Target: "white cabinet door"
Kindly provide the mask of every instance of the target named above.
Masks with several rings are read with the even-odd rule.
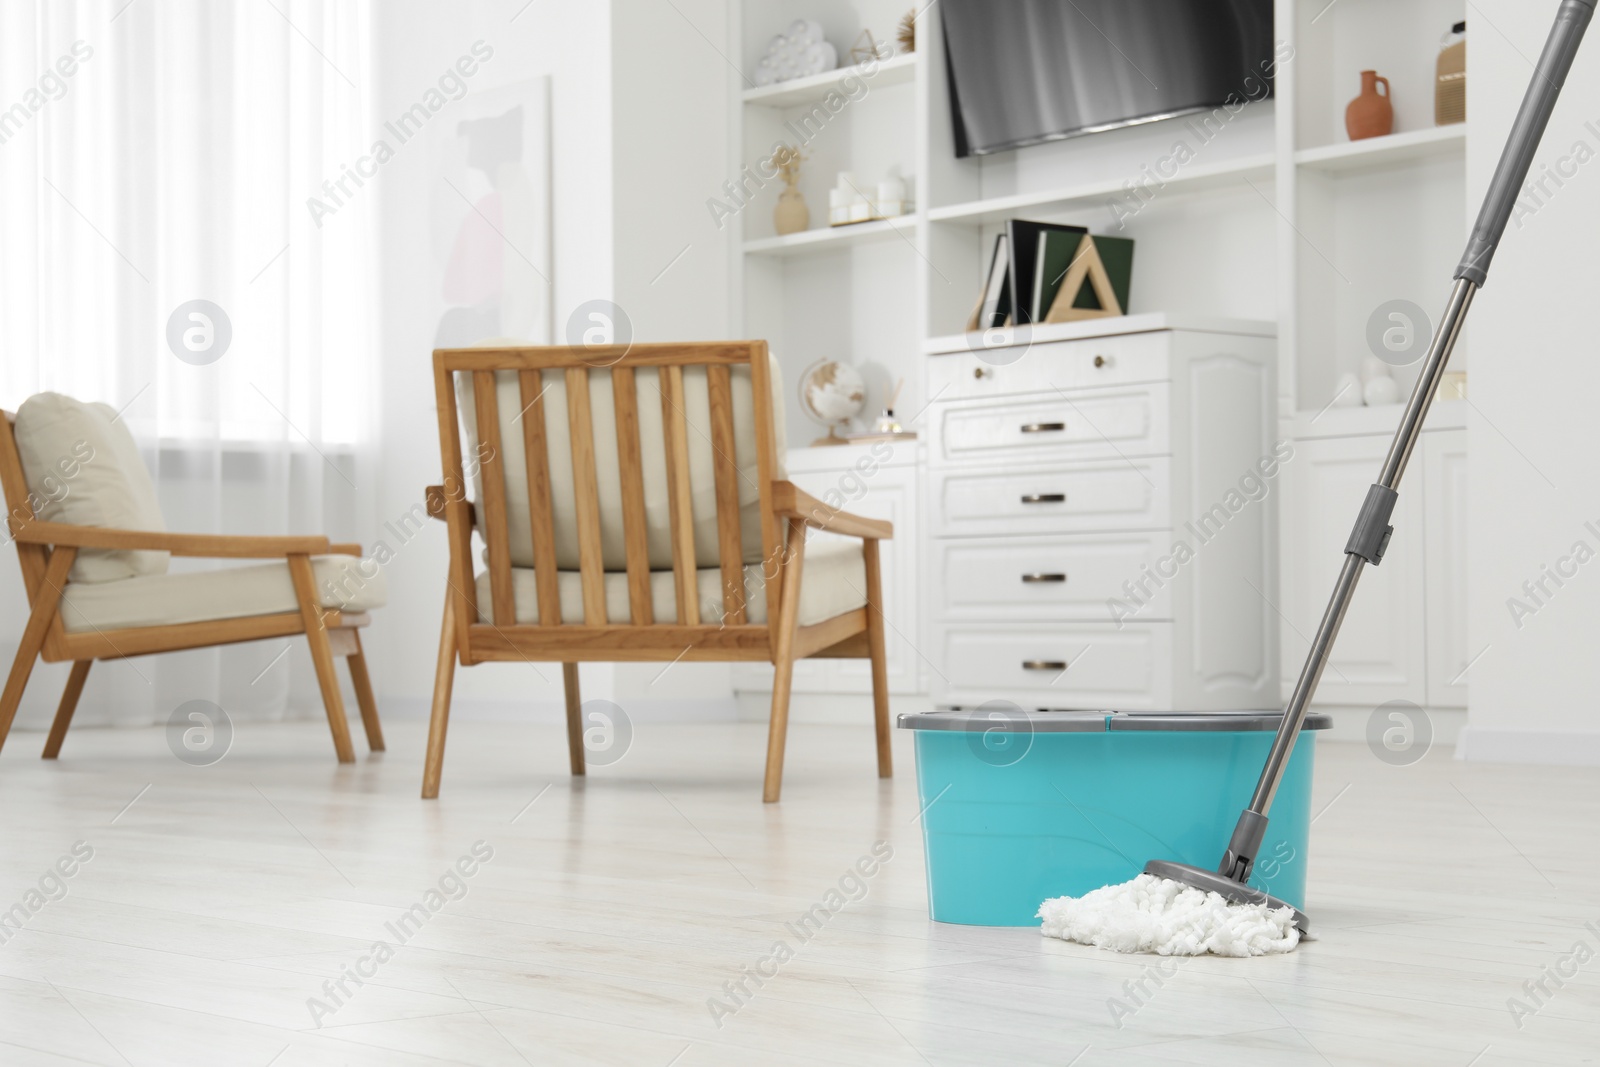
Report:
[[[1427,700],[1422,546],[1424,538],[1422,472],[1414,468],[1404,483],[1392,521],[1395,531],[1381,566],[1365,568],[1315,698],[1315,703],[1374,707],[1388,700],[1405,699],[1423,705]],[[1283,466],[1284,627],[1282,633],[1285,690],[1292,690],[1344,560],[1343,549],[1369,485],[1377,478],[1389,439],[1369,436],[1298,441],[1294,457]]]
[[[1467,666],[1475,650],[1469,648],[1467,628],[1467,435],[1464,429],[1423,434],[1421,448],[1426,558],[1427,613],[1426,620],[1427,704],[1434,707],[1467,708]]]
[[[790,480],[812,495],[853,514],[891,521],[895,528],[894,538],[880,543],[889,685],[893,693],[922,693],[919,665],[919,588],[917,580],[917,468],[914,464],[874,465],[869,474],[850,467],[832,471],[790,471]],[[871,693],[870,661],[809,659],[796,662],[792,693]],[[734,688],[743,691],[769,691],[772,687],[772,667],[767,664],[736,664],[733,673]],[[812,530],[813,540],[837,536]],[[839,449],[855,457],[859,449]]]

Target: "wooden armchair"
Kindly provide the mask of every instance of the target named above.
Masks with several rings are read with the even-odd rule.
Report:
[[[0,746],[4,743],[36,660],[74,663],[43,752],[43,758],[56,758],[93,661],[306,634],[339,762],[355,759],[334,665],[335,655],[347,658],[370,750],[385,748],[358,630],[384,600],[383,575],[362,564],[358,545],[332,543],[320,536],[257,537],[174,534],[162,531],[153,486],[129,435],[108,406],[84,404],[56,394],[40,394],[0,420],[0,479],[30,607],[21,643],[0,698]],[[167,575],[169,555],[277,561],[216,571]]]
[[[433,352],[445,484],[428,489],[428,511],[447,522],[451,555],[422,796],[438,795],[455,666],[492,661],[562,662],[571,772],[585,773],[577,664],[586,661],[770,661],[775,669],[763,800],[779,798],[793,663],[804,657],[871,658],[878,774],[892,774],[878,541],[892,537],[892,525],[831,509],[783,479],[777,372],[763,341],[636,345],[630,348],[490,347]],[[476,574],[472,538],[475,531],[486,546],[487,569]],[[857,537],[806,543],[807,527]]]

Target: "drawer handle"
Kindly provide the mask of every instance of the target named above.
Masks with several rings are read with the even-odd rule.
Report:
[[[1020,499],[1022,504],[1060,503],[1064,503],[1066,499],[1065,493],[1036,493],[1022,495]]]
[[[1035,671],[1046,671],[1059,672],[1067,670],[1069,665],[1066,661],[1036,660],[1024,660],[1021,665],[1024,670]]]
[[[1108,364],[1108,358],[1102,355],[1096,355],[1093,361],[1093,365],[1097,368],[1102,368]]]
[[[1066,430],[1066,424],[1062,422],[1050,422],[1046,423],[1033,423],[1021,425],[1021,432],[1025,434],[1032,434],[1050,432],[1060,432]]]
[[[1026,573],[1021,576],[1022,583],[1064,583],[1068,580],[1066,573]]]

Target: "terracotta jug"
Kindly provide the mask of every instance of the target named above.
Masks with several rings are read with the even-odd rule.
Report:
[[[1361,94],[1351,101],[1347,108],[1345,118],[1348,137],[1352,141],[1391,134],[1393,127],[1393,113],[1389,82],[1373,70],[1361,71],[1362,87]],[[1382,86],[1382,92],[1377,91],[1380,82]]]

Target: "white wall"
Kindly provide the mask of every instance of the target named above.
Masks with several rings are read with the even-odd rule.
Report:
[[[376,13],[383,116],[404,108],[475,40],[485,40],[496,52],[470,83],[477,94],[543,74],[552,78],[554,341],[563,342],[572,311],[589,300],[610,300],[628,314],[634,341],[726,338],[729,327],[729,249],[703,206],[729,173],[726,51],[727,18],[724,0],[616,0],[612,3],[553,4],[543,0],[468,0],[446,6],[417,0],[386,0]],[[381,190],[384,480],[379,514],[395,520],[421,501],[423,486],[441,481],[431,365],[436,291],[428,212],[440,140],[451,129],[448,122],[428,126],[414,153],[410,144],[384,169]],[[381,702],[389,712],[416,713],[431,697],[447,556],[442,524],[432,522],[388,567],[389,602],[367,639]],[[726,666],[679,664],[663,675],[660,665],[585,665],[583,694],[673,714],[733,714]],[[492,664],[457,672],[456,707],[467,712],[498,706],[510,713],[552,712],[560,698],[560,670],[554,665]]]
[[[1600,397],[1600,364],[1595,345],[1595,294],[1600,288],[1600,265],[1589,246],[1600,225],[1600,162],[1589,161],[1537,210],[1510,225],[1469,321],[1474,355],[1468,391],[1474,408],[1469,428],[1471,459],[1470,631],[1473,650],[1486,649],[1471,670],[1469,725],[1463,751],[1468,759],[1600,764],[1600,655],[1600,560],[1592,559],[1534,601],[1521,588],[1584,541],[1591,552],[1600,551],[1600,536],[1584,523],[1600,523],[1600,486],[1595,413]],[[1555,0],[1480,0],[1469,13],[1469,122],[1467,203],[1475,213],[1557,7]],[[1535,175],[1584,142],[1593,156],[1600,148],[1600,32],[1592,28],[1536,157]],[[1506,602],[1514,596],[1537,610],[1516,625]]]
[[[387,0],[375,10],[380,117],[402,111],[476,40],[484,40],[495,52],[469,84],[474,94],[545,74],[552,79],[554,318],[559,328],[572,308],[588,299],[612,297],[609,5],[532,3],[517,16],[522,4],[492,0],[459,0],[446,6],[421,0]],[[423,488],[442,481],[431,363],[438,291],[430,235],[430,207],[441,144],[452,130],[447,109],[386,165],[377,184],[380,207],[382,343],[382,483],[379,514],[395,520],[421,501]],[[375,620],[366,641],[381,702],[387,710],[412,711],[432,694],[447,554],[442,523],[431,522],[386,568],[390,604]],[[463,706],[486,700],[559,701],[561,671],[553,665],[485,667],[458,672],[456,695]],[[395,544],[380,528],[364,539],[367,545],[380,536]]]

